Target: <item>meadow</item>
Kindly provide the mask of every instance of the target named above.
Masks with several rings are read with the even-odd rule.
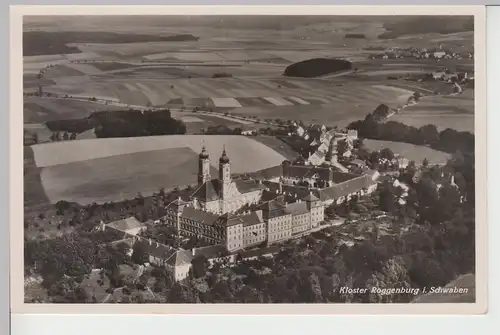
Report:
[[[145,196],[149,196],[163,187],[167,190],[174,188],[195,184],[197,180],[197,154],[189,148],[174,148],[162,150],[156,150],[87,160],[47,167],[42,169],[41,175],[42,185],[52,204],[60,200],[72,201],[84,205],[94,203],[100,203],[130,199],[134,198],[139,192]]]
[[[390,149],[393,153],[398,154],[410,160],[414,160],[417,165],[420,165],[424,159],[428,160],[430,164],[445,164],[450,156],[450,154],[441,151],[435,150],[425,146],[419,146],[407,143],[366,139],[362,142],[368,151],[379,151],[385,148]]]
[[[224,145],[231,160],[232,172],[237,174],[254,171],[279,164],[286,158],[270,146],[243,136],[226,136],[210,135],[204,136],[174,135],[159,137],[85,140],[44,144],[33,146],[37,166],[41,168],[41,179],[45,192],[52,203],[62,200],[75,201],[81,204],[122,200],[136,196],[138,192],[148,196],[162,187],[169,189],[195,184],[197,179],[198,159],[197,155],[203,143],[211,157],[212,167],[216,166]],[[248,157],[261,157],[261,159],[248,161]],[[267,140],[268,145],[273,141]]]
[[[45,167],[99,158],[129,154],[139,152],[187,147],[198,153],[204,144],[214,163],[220,156],[224,145],[227,153],[232,160],[232,168],[236,173],[241,172],[255,171],[266,167],[281,163],[285,158],[266,146],[247,137],[234,135],[171,135],[167,136],[136,137],[132,138],[112,138],[63,142],[49,143],[32,146],[37,167]],[[261,159],[248,162],[247,157],[260,157]]]
[[[473,90],[466,90],[462,95],[452,96],[435,96],[423,97],[419,103],[401,110],[401,112],[391,117],[391,121],[397,121],[417,128],[429,124],[435,124],[439,131],[450,128],[460,131],[466,131],[474,133],[474,105]]]

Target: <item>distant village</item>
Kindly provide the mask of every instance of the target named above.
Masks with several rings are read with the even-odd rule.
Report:
[[[474,52],[461,52],[446,50],[440,45],[439,47],[434,49],[420,48],[411,47],[407,48],[403,48],[395,47],[389,48],[378,54],[372,55],[370,59],[402,59],[406,58],[419,59],[433,59],[437,61],[442,60],[446,60],[453,59],[457,60],[468,59],[474,59]]]

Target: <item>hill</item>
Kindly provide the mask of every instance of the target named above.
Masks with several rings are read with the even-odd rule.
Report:
[[[292,64],[287,67],[284,72],[284,76],[293,77],[311,78],[318,77],[324,75],[352,69],[352,63],[346,60],[338,59],[317,58],[313,58]]]

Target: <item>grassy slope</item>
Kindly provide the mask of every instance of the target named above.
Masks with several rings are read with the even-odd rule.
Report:
[[[446,163],[448,158],[450,155],[444,152],[439,151],[429,148],[425,146],[419,146],[411,144],[399,142],[386,141],[374,140],[365,139],[363,143],[366,148],[371,151],[387,148],[391,149],[395,154],[398,154],[416,162],[416,164],[421,164],[424,159],[427,158],[430,164],[442,164]]]

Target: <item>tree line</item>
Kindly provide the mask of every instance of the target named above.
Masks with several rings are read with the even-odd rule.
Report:
[[[436,125],[429,124],[418,128],[394,121],[380,122],[381,118],[380,115],[384,113],[378,109],[374,112],[367,115],[364,120],[355,121],[349,124],[347,128],[357,130],[360,137],[377,140],[383,140],[409,143],[417,145],[425,145],[435,149],[450,153],[454,153],[457,151],[461,151],[465,153],[474,153],[474,135],[469,132],[459,131],[449,128],[438,132]]]
[[[54,132],[66,132],[78,134],[94,128],[96,137],[101,138],[122,137],[154,136],[159,135],[182,134],[186,134],[186,126],[184,122],[171,117],[171,113],[168,109],[155,111],[149,110],[144,111],[131,109],[123,111],[119,110],[113,111],[97,111],[92,113],[89,117],[81,119],[52,120],[46,122],[47,127]]]

